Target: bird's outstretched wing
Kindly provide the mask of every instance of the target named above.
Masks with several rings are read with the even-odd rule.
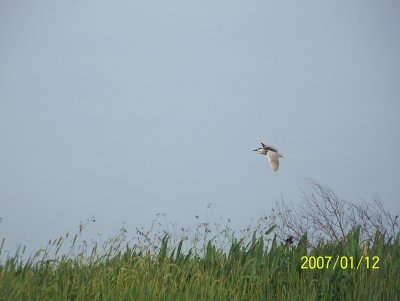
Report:
[[[279,168],[279,157],[278,153],[277,153],[273,151],[268,151],[267,154],[267,156],[269,160],[271,166],[274,171],[277,171]]]

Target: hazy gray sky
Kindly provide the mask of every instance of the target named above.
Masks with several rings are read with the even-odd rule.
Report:
[[[308,177],[328,185],[347,200],[382,198],[388,208],[399,210],[400,148],[400,3],[396,1],[183,1],[0,1],[0,217],[0,233],[12,245],[23,242],[33,246],[44,246],[49,239],[78,230],[79,222],[94,215],[97,220],[90,231],[106,235],[117,232],[124,220],[129,235],[137,227],[148,227],[158,212],[166,213],[170,221],[185,225],[194,224],[194,216],[207,214],[206,204],[212,203],[215,217],[230,218],[235,226],[244,227],[270,210],[280,198],[297,203],[302,201],[300,190]],[[265,157],[253,152],[261,141],[274,145],[286,156],[277,174],[271,170]]]

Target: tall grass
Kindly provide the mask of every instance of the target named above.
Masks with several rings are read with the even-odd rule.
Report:
[[[261,234],[254,232],[250,240],[245,237],[231,241],[228,248],[222,248],[212,239],[205,240],[200,249],[195,245],[184,247],[184,240],[173,240],[170,233],[165,234],[156,248],[151,249],[128,244],[118,237],[101,246],[96,244],[90,248],[78,248],[79,252],[60,253],[67,241],[64,237],[50,242],[48,247],[38,251],[28,260],[22,260],[23,249],[12,256],[6,256],[3,250],[4,240],[0,249],[0,300],[400,300],[400,234],[389,240],[385,240],[383,234],[377,230],[368,247],[361,240],[359,227],[353,227],[341,242],[322,241],[313,249],[307,248],[307,236],[303,235],[295,244],[279,241],[273,233],[273,228]],[[351,269],[333,268],[333,261],[329,268],[315,269],[302,269],[304,255],[325,256],[333,256],[332,262],[337,256],[353,256],[355,263],[361,262],[360,267]],[[365,256],[374,257],[379,256],[378,269],[367,268]],[[76,236],[71,243],[76,244]]]

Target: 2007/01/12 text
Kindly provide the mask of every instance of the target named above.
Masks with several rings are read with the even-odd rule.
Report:
[[[333,256],[302,256],[301,258],[302,262],[301,269],[334,269],[338,268],[343,269],[360,269],[363,265],[367,269],[379,269],[379,264],[378,266],[380,260],[378,256],[368,257],[370,256],[361,256],[357,262],[353,256],[336,256],[336,258]]]

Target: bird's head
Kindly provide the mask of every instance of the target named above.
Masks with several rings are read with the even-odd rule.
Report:
[[[266,150],[262,147],[259,147],[259,148],[252,150],[258,152],[260,154],[266,154]]]

